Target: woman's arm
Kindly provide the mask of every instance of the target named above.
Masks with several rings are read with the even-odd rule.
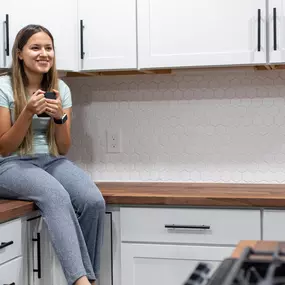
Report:
[[[71,108],[67,108],[69,109],[64,109],[63,112],[67,114],[68,118],[66,122],[65,123],[61,125],[59,124],[55,124],[55,137],[58,150],[61,155],[66,155],[71,145],[71,136],[70,132],[71,124]]]
[[[42,90],[38,90],[32,95],[27,104],[13,125],[11,123],[10,113],[10,109],[6,107],[0,107],[0,156],[7,156],[17,150],[26,135],[31,123],[34,114],[40,114],[45,111],[46,107],[45,99]]]
[[[14,124],[11,127],[10,110],[5,107],[0,107],[0,123],[1,121],[0,128],[0,156],[7,156],[12,153],[16,151],[22,142],[27,132],[32,121],[33,114],[25,108],[24,109]]]

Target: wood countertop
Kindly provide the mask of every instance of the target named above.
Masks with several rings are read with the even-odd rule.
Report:
[[[13,219],[23,216],[31,212],[36,209],[35,204],[32,202],[27,201],[9,200],[0,200],[0,223]]]
[[[242,207],[285,207],[285,184],[243,184],[221,183],[179,183],[157,182],[153,183],[145,182],[101,182],[96,183],[106,200],[107,204],[127,204],[140,205],[144,204],[153,205],[178,205],[201,206],[219,206]]]
[[[230,207],[285,207],[285,184],[244,184],[222,183],[200,183],[158,182],[98,182],[96,183],[103,195],[107,204],[128,205],[153,205],[186,206],[214,206],[221,207],[225,206]],[[0,222],[22,216],[36,209],[34,204],[30,202],[10,200],[0,200]]]

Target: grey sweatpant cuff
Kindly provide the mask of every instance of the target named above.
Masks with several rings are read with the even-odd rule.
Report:
[[[81,271],[77,272],[77,273],[73,275],[68,277],[68,285],[74,285],[77,280],[84,276],[88,276],[87,275],[85,271]]]

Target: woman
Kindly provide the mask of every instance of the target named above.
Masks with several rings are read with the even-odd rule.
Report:
[[[28,25],[18,33],[13,48],[13,60],[11,73],[0,78],[0,198],[31,200],[35,202],[40,211],[49,231],[52,243],[63,268],[68,284],[85,285],[95,284],[99,269],[100,252],[103,236],[103,221],[105,210],[105,202],[100,192],[91,179],[86,173],[71,162],[64,156],[68,151],[71,143],[70,132],[72,100],[69,88],[64,82],[58,79],[55,62],[54,43],[53,37],[47,29],[38,25]],[[56,99],[45,98],[45,91],[55,91]]]

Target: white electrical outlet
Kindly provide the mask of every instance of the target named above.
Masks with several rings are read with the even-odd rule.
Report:
[[[107,133],[107,152],[112,153],[120,153],[121,151],[121,134],[120,130],[114,131],[108,130]]]

